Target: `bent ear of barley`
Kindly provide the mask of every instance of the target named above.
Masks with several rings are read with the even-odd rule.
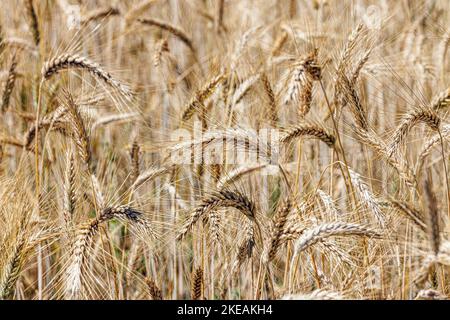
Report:
[[[301,124],[288,130],[283,135],[280,139],[280,143],[287,143],[291,142],[295,138],[307,136],[308,137],[316,138],[320,140],[328,146],[328,147],[333,148],[335,145],[336,137],[335,139],[334,135],[328,132],[323,128],[318,125],[312,124]]]
[[[67,131],[66,128],[67,121],[59,117],[57,118],[44,119],[39,122],[39,128],[50,128],[54,130],[70,136]],[[25,134],[24,143],[23,143],[26,148],[26,149],[30,149],[34,140],[36,133],[36,126],[34,122],[33,124]]]
[[[385,143],[379,138],[377,134],[370,129],[365,130],[362,128],[356,127],[355,133],[358,139],[363,143],[367,145],[373,149],[383,157],[388,163],[392,167],[396,170],[401,178],[410,186],[415,187],[416,183],[416,178],[414,173],[408,165],[403,157],[399,155],[396,157],[391,157],[389,154],[389,150]]]
[[[241,212],[251,221],[255,221],[256,211],[255,204],[245,195],[237,191],[220,190],[212,193],[212,195],[204,199],[201,205],[196,208],[191,214],[187,222],[182,227],[177,237],[177,240],[181,240],[198,220],[206,215],[210,212],[220,207],[233,207]]]
[[[129,99],[133,98],[133,93],[129,87],[113,77],[110,73],[101,68],[98,64],[84,57],[74,54],[65,53],[45,62],[41,72],[43,79],[48,80],[54,75],[64,70],[77,69],[85,70],[92,74],[96,78],[101,80],[111,87],[117,90],[124,96]]]
[[[149,18],[141,18],[136,20],[144,25],[148,25],[157,27],[167,31],[172,34],[183,42],[184,44],[190,48],[193,53],[197,52],[196,51],[191,38],[187,34],[184,30],[167,22],[155,19]]]
[[[406,139],[407,136],[413,127],[417,124],[421,122],[426,124],[429,128],[436,131],[440,129],[441,120],[437,114],[434,111],[426,109],[420,109],[415,111],[408,113],[401,123],[397,128],[395,132],[391,143],[389,147],[389,156],[393,156],[399,149]]]
[[[198,147],[201,147],[202,152],[207,149],[221,144],[234,149],[240,152],[253,152],[257,154],[259,160],[265,160],[269,162],[278,157],[276,143],[275,145],[270,141],[265,141],[262,139],[254,132],[236,128],[231,128],[231,129],[208,131],[199,138],[192,140],[183,141],[168,148],[169,156],[174,156],[181,151]]]
[[[119,206],[117,207],[110,207],[103,209],[98,218],[94,219],[78,228],[73,242],[69,259],[69,265],[66,270],[65,279],[65,294],[67,299],[79,298],[82,290],[82,281],[83,273],[86,267],[87,259],[87,253],[92,244],[92,242],[98,231],[101,225],[115,218],[119,220],[131,223],[134,228],[140,229],[144,228],[146,229],[151,227],[144,218],[142,213],[128,206]]]
[[[294,256],[296,256],[303,251],[308,248],[320,241],[329,237],[334,236],[347,236],[351,235],[362,236],[366,237],[377,238],[381,237],[380,233],[368,227],[361,225],[352,223],[338,222],[332,223],[325,223],[312,228],[305,231],[303,235],[295,242],[294,249]]]
[[[203,107],[203,103],[213,94],[218,86],[225,78],[224,74],[220,74],[215,77],[201,89],[198,91],[196,93],[189,103],[184,109],[182,116],[182,121],[188,121],[194,114],[197,111]]]
[[[81,19],[81,24],[86,24],[90,22],[102,19],[108,17],[118,15],[120,14],[120,12],[116,7],[108,6],[107,7],[101,8],[91,11],[85,16]]]
[[[401,212],[423,231],[426,232],[427,230],[427,226],[425,222],[424,215],[408,203],[406,202],[394,200],[390,200],[389,204],[399,211]]]
[[[129,26],[137,17],[141,15],[152,6],[153,3],[157,1],[158,0],[143,0],[136,5],[131,8],[125,15],[125,18],[126,26]]]

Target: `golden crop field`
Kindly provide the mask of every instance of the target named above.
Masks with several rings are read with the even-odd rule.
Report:
[[[450,295],[450,191],[449,187],[450,89],[449,38],[450,4],[449,0],[140,0],[120,1],[90,0],[0,0],[0,299],[27,300],[67,299],[160,300],[183,299],[203,300],[276,299],[447,299]]]

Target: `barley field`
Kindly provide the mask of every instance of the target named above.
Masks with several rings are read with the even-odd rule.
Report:
[[[430,300],[450,298],[450,192],[449,188],[450,86],[449,40],[450,2],[446,0],[349,0],[143,0],[117,1],[95,0],[0,0],[0,299],[25,300],[71,299],[154,300],[189,299],[195,300],[284,299],[379,299]]]

